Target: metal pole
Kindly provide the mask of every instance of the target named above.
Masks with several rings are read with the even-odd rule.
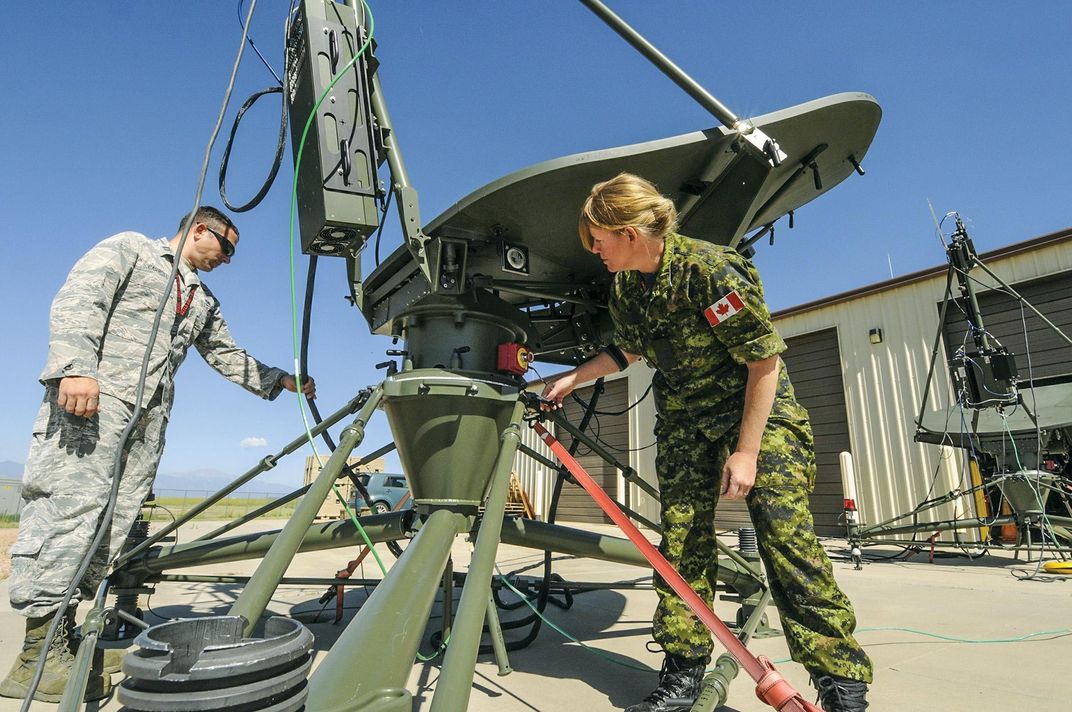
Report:
[[[490,584],[501,533],[512,465],[520,438],[519,427],[524,410],[523,402],[517,401],[511,419],[511,423],[500,436],[500,451],[495,466],[491,488],[487,498],[465,584],[452,631],[452,636],[445,655],[442,670],[430,708],[431,712],[456,712],[467,709],[483,625],[488,611]]]
[[[281,530],[240,535],[211,541],[190,542],[150,551],[143,557],[129,563],[118,575],[123,576],[122,583],[126,586],[128,576],[144,580],[164,571],[189,567],[263,558],[273,545]],[[350,520],[310,525],[298,551],[303,552],[326,550],[360,545],[364,543],[355,526]],[[374,543],[405,537],[403,522],[406,512],[393,512],[380,515],[371,515],[359,518],[366,533]]]
[[[507,650],[503,636],[501,624],[498,616],[494,598],[489,592],[487,601],[486,622],[498,670],[497,675],[502,676],[509,675],[512,671],[509,661]]]
[[[389,712],[412,709],[411,695],[405,688],[439,584],[439,574],[446,564],[456,534],[468,526],[467,518],[445,510],[437,510],[430,515],[406,550],[332,647],[311,678],[305,709],[309,712],[335,712],[376,709]]]
[[[279,498],[253,511],[193,540],[194,541],[204,541],[213,539],[267,513],[303,495],[311,488],[312,483]],[[395,449],[394,443],[390,443],[363,457],[357,462],[349,466],[351,470],[369,462]]]
[[[283,496],[264,505],[193,540],[194,542],[211,540],[240,526],[280,507],[300,497],[308,492],[312,485],[311,483]]]
[[[229,612],[233,616],[242,616],[246,621],[245,634],[250,634],[301,544],[304,537],[344,467],[351,452],[364,438],[365,426],[379,404],[382,396],[382,389],[378,386],[368,398],[352,424],[343,430],[339,445],[317,477],[310,490],[299,504],[291,518],[275,540],[271,548]]]
[[[736,129],[739,120],[737,116],[708,92],[687,74],[599,0],[580,0],[586,6],[669,78],[727,127]]]
[[[442,576],[442,613],[441,638],[442,644],[446,644],[449,640],[452,628],[453,620],[453,608],[454,580],[453,561],[449,556]]]
[[[386,135],[384,146],[391,175],[391,188],[396,194],[397,209],[403,233],[407,246],[425,277],[434,285],[425,252],[425,243],[429,240],[422,232],[418,193],[411,185],[385,102],[378,73],[372,79],[371,106],[380,128]]]
[[[642,479],[632,467],[620,462],[598,442],[588,437],[583,431],[585,427],[579,428],[573,426],[560,412],[554,411],[550,413],[550,418],[555,425],[563,428],[573,439],[582,443],[603,460],[617,469],[621,470],[623,478],[636,486],[654,499],[659,500],[659,492],[654,486]]]
[[[951,262],[947,272],[946,284],[939,316],[938,325],[931,356],[928,373],[918,415],[916,420],[917,436],[923,429],[922,422],[926,409],[931,386],[939,351],[941,344],[941,339],[945,323],[945,317],[952,292],[952,283],[954,276],[954,269]]]
[[[392,180],[393,186],[399,188],[406,188],[411,187],[401,151],[395,138],[395,133],[386,104],[383,98],[383,92],[378,73],[373,74],[371,100],[373,112],[376,117],[381,130],[385,130],[386,136],[384,144]]]
[[[276,465],[278,460],[302,447],[309,439],[303,434],[292,441],[275,455],[266,456],[260,463],[212,496],[196,505],[172,523],[165,526],[140,544],[119,557],[113,567],[117,569],[211,506],[253,478]],[[335,424],[345,416],[356,411],[368,396],[363,392],[309,431],[314,437]]]
[[[110,582],[105,578],[99,586],[95,598],[93,608],[88,614],[82,626],[82,640],[74,660],[68,683],[65,688],[58,707],[58,712],[79,712],[87,686],[98,638],[105,625],[103,608]],[[69,635],[73,632],[68,630]]]
[[[1072,339],[1067,335],[1028,301],[997,275],[984,263],[977,256],[974,263],[1001,285],[1009,294],[1026,306],[1039,318],[1047,325],[1053,329],[1063,340],[1072,345]]]
[[[285,577],[280,581],[280,585],[307,586],[374,586],[382,579],[364,579],[352,578],[344,579],[320,577]],[[245,585],[250,580],[250,576],[179,574],[157,576],[153,582],[235,584]]]
[[[923,533],[988,527],[992,528],[1007,524],[1017,523],[1016,518],[1010,515],[986,519],[975,518],[954,520],[945,520],[933,522],[921,522],[896,526],[882,526],[870,527],[861,531],[861,537],[869,537],[875,535],[886,535],[916,533]],[[902,542],[906,544],[915,543],[926,546],[930,545],[926,542]],[[983,545],[986,542],[978,542]]]
[[[625,538],[599,534],[578,529],[518,518],[507,518],[501,531],[501,542],[507,544],[642,567],[651,569],[651,564],[631,541]],[[753,566],[746,561],[738,562],[739,556],[727,548],[721,550],[728,558],[719,560],[717,578],[746,597],[766,587],[763,581],[756,576]]]

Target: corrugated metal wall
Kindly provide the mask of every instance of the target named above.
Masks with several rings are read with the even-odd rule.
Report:
[[[23,484],[21,480],[7,479],[2,479],[0,482],[0,515],[13,515],[18,514],[21,510],[22,505],[21,492]]]
[[[653,427],[655,415],[653,399],[650,394],[641,403],[613,423],[605,416],[600,416],[604,429],[601,436],[614,432],[613,446],[632,451],[615,453],[621,462],[627,463],[649,482],[656,483],[654,464],[655,447],[642,447],[654,443]],[[602,410],[619,410],[641,399],[650,383],[652,371],[639,362],[625,372],[607,377],[607,392],[598,407]],[[515,468],[540,520],[545,520],[554,484],[555,471],[519,452],[515,460]],[[649,518],[658,519],[658,503],[633,486],[627,486],[620,473],[608,469],[603,475],[611,496]],[[522,442],[545,457],[555,461],[554,456],[529,427],[522,430]],[[582,398],[587,398],[586,389],[577,391]],[[562,441],[568,444],[568,437]]]
[[[938,322],[936,307],[944,294],[945,272],[827,305],[776,317],[776,327],[787,340],[836,327],[849,436],[849,450],[854,458],[857,498],[863,522],[872,524],[912,510],[924,498],[969,485],[960,450],[916,443],[913,437]],[[987,261],[987,265],[1006,282],[1015,284],[1072,270],[1072,244],[1065,240]],[[653,399],[649,397],[628,414],[629,447],[636,448],[651,444],[655,419]],[[538,498],[537,511],[544,515],[552,481],[541,466],[518,464],[527,491]],[[658,519],[658,504],[637,489],[619,480],[619,499],[646,517]],[[951,386],[944,362],[936,367],[927,410],[944,411],[949,405]],[[651,370],[639,362],[616,378],[626,378],[628,404],[637,401],[651,382]],[[645,480],[656,484],[654,447],[629,452],[629,463]],[[974,514],[961,503],[936,508],[920,519],[930,521]],[[882,329],[882,343],[871,344],[869,330]],[[528,432],[524,441],[542,452],[542,445]],[[1052,297],[1063,304],[1066,279]],[[1053,305],[1039,304],[1044,312]],[[972,275],[989,280],[980,272]]]
[[[1015,355],[1021,380],[1050,378],[1072,374],[1072,361],[1069,344],[1027,307],[1021,308],[1017,300],[994,283],[1000,289],[990,290],[976,284],[978,304],[984,328],[988,332],[993,347],[1001,343]],[[1064,272],[1054,275],[1010,285],[1019,294],[1066,334],[1072,335],[1072,272]],[[947,310],[945,333],[947,352],[950,356],[963,346],[968,353],[976,351],[974,341],[967,335],[968,327],[965,313],[952,304]],[[988,277],[983,277],[986,283],[993,283]]]
[[[627,379],[618,378],[604,381],[604,389],[596,404],[596,413],[590,421],[585,434],[596,440],[615,458],[624,463],[629,449],[628,416],[623,412],[627,406]],[[589,495],[578,485],[566,482],[562,488],[556,518],[558,522],[573,522],[612,523]],[[620,478],[618,469],[605,461],[582,443],[578,448],[575,456],[577,461],[612,500],[620,500],[618,493]],[[580,426],[585,407],[570,398],[565,400],[563,412],[568,421],[575,426]],[[593,385],[576,389],[575,394],[587,404],[594,392]],[[570,448],[574,440],[568,433],[559,431],[556,435],[565,447]]]
[[[538,519],[546,520],[547,507],[553,486],[555,471],[523,453],[519,452],[515,455],[514,470],[518,475],[521,486],[529,498]],[[546,458],[555,460],[553,453],[549,449],[530,427],[524,426],[521,431],[521,439],[522,443]]]
[[[834,304],[776,318],[776,326],[785,338],[833,327],[838,330],[850,434],[861,520],[873,524],[908,511],[930,494],[943,493],[968,483],[959,450],[915,443],[913,437],[938,322],[936,306],[944,294],[945,273]],[[1017,283],[1072,268],[1072,251],[1065,242],[991,261],[987,265],[1006,282]],[[943,411],[948,407],[951,390],[947,369],[941,364],[936,368],[927,410]],[[955,512],[953,504],[931,510],[923,522],[965,514],[963,504]],[[872,344],[867,337],[872,328],[882,328],[883,343]]]

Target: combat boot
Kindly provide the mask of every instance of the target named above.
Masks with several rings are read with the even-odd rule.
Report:
[[[108,674],[120,672],[122,661],[125,655],[126,650],[97,648],[94,652],[93,662],[92,666],[94,670],[101,670]],[[70,632],[69,641],[69,649],[72,655],[76,655],[82,642],[82,637],[76,630],[76,619],[77,606],[72,603],[67,609],[67,625]]]
[[[865,712],[868,706],[866,695],[868,687],[866,682],[825,674],[812,673],[811,677],[813,685],[818,689],[820,704],[825,712]]]
[[[48,702],[59,702],[71,676],[74,656],[70,653],[66,618],[61,621],[48,650],[43,650],[45,639],[56,613],[52,613],[43,617],[27,618],[23,648],[5,679],[0,684],[0,696],[25,699],[41,654],[46,656],[42,675],[34,696],[36,700]],[[105,697],[111,690],[110,678],[93,671],[89,678],[84,699],[88,701]]]
[[[667,653],[659,675],[659,685],[641,703],[628,707],[626,712],[668,712],[678,710],[686,710],[691,707],[700,691],[708,658],[696,659],[685,658]]]

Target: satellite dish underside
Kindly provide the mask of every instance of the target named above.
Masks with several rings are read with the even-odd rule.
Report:
[[[695,238],[736,246],[750,232],[817,198],[849,176],[863,159],[877,130],[882,110],[869,94],[844,92],[758,117],[748,122],[776,141],[788,157],[775,168],[763,153],[731,129],[720,127],[634,145],[572,155],[536,164],[492,182],[462,198],[423,229],[431,242],[448,241],[465,245],[465,278],[474,286],[494,290],[509,304],[532,304],[532,294],[564,295],[603,306],[610,277],[598,259],[584,250],[577,236],[577,213],[593,184],[625,171],[644,176],[675,201],[681,215],[680,232]],[[374,332],[390,333],[392,320],[431,291],[406,246],[401,246],[364,280],[364,311]]]

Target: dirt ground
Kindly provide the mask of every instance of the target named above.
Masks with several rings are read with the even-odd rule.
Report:
[[[9,551],[16,537],[18,529],[13,527],[11,528],[0,528],[0,581],[6,580],[10,573],[10,558]]]

